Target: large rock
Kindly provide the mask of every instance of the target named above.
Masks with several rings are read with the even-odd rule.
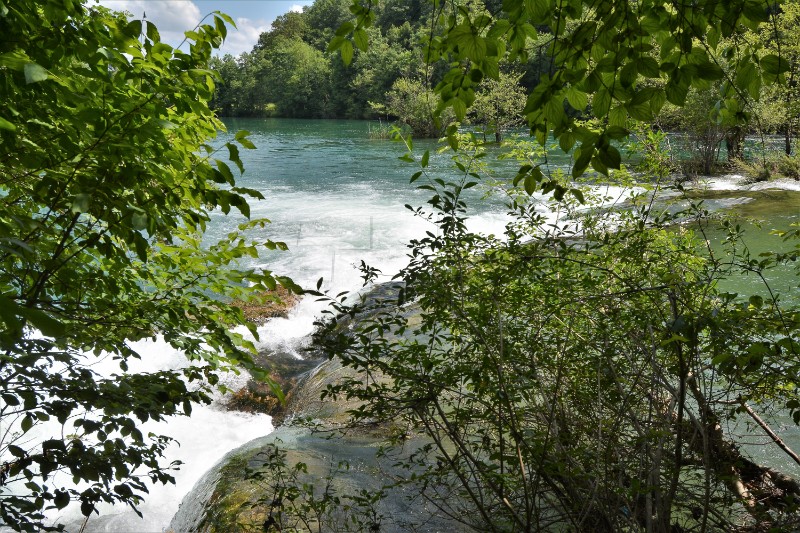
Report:
[[[353,376],[353,370],[342,365],[337,357],[324,362],[300,379],[298,386],[292,392],[285,423],[269,435],[253,441],[231,452],[205,475],[185,498],[169,527],[176,533],[193,532],[280,531],[273,525],[282,524],[283,530],[302,531],[333,531],[428,532],[454,530],[454,522],[438,516],[434,505],[397,488],[387,488],[391,481],[411,474],[393,466],[399,457],[407,457],[428,442],[420,436],[408,433],[408,429],[381,425],[348,429],[349,410],[359,407],[356,400],[342,398],[321,400],[321,393],[330,385]],[[397,298],[398,286],[380,286],[363,297],[377,308],[387,299]],[[396,432],[402,432],[405,440],[399,455],[383,457],[379,452]],[[409,318],[416,311],[409,307]],[[364,313],[355,318],[364,319]]]

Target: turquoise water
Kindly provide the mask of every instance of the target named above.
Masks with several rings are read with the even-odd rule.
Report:
[[[763,260],[769,252],[790,252],[800,241],[783,239],[775,233],[789,231],[793,224],[800,224],[800,192],[780,190],[763,190],[759,191],[709,191],[702,193],[706,205],[719,208],[719,213],[729,217],[732,225],[738,225],[741,232],[740,244],[735,248],[738,254],[747,253],[752,260]],[[775,268],[767,269],[760,273],[750,272],[726,281],[721,286],[724,290],[748,295],[757,294],[765,298],[779,294],[784,301],[800,301],[798,268],[792,263]],[[710,224],[705,231],[705,236],[710,242],[718,257],[725,258],[731,247],[725,245],[726,231],[717,224]]]
[[[280,274],[292,276],[300,285],[311,286],[322,276],[327,287],[342,290],[358,288],[360,277],[353,265],[363,259],[381,269],[388,278],[404,265],[407,241],[437,229],[433,225],[413,216],[404,204],[423,207],[432,193],[418,190],[408,179],[419,167],[397,160],[406,152],[404,144],[387,140],[369,140],[367,121],[260,119],[226,120],[229,131],[248,130],[257,150],[242,150],[241,154],[246,170],[238,181],[241,185],[259,190],[267,199],[250,202],[253,217],[263,217],[272,220],[263,237],[284,242],[290,247],[290,251],[267,254],[262,265]],[[478,202],[484,190],[476,188],[469,193],[475,229],[502,232],[506,209],[500,201]],[[431,149],[430,166],[433,177],[452,176],[449,154],[436,154],[436,141],[415,141],[414,149],[419,158],[426,149]],[[212,233],[223,234],[233,222],[220,216],[211,228]],[[219,140],[230,140],[231,133]]]
[[[241,185],[261,191],[267,199],[251,202],[252,217],[268,217],[272,222],[260,237],[285,242],[290,248],[288,252],[268,252],[258,264],[277,273],[294,277],[301,285],[312,286],[321,276],[329,289],[350,290],[358,287],[361,278],[354,266],[363,260],[381,269],[387,279],[405,264],[407,242],[437,228],[413,215],[403,205],[424,206],[432,192],[418,190],[408,179],[419,167],[397,160],[407,151],[402,143],[369,139],[369,123],[363,121],[267,119],[230,119],[225,121],[230,133],[221,135],[220,141],[229,140],[240,129],[248,130],[258,150],[240,150],[246,171],[238,180]],[[794,191],[760,192],[729,191],[703,191],[708,209],[738,214],[745,233],[744,240],[755,258],[761,252],[786,246],[769,234],[770,229],[787,229],[791,223],[800,221],[800,193]],[[470,210],[472,229],[502,235],[507,210],[501,197],[485,198],[486,186],[470,189],[466,197]],[[419,158],[426,149],[431,151],[430,168],[432,177],[451,178],[455,175],[449,153],[437,153],[438,144],[432,140],[415,140],[415,151]],[[514,161],[498,162],[491,147],[486,160],[495,178],[508,180],[515,174],[519,164]],[[768,274],[778,290],[786,292],[796,285],[794,276],[784,270]],[[233,221],[218,214],[210,229],[212,236],[227,233]],[[742,292],[762,291],[759,279],[743,279]],[[722,231],[711,228],[707,235],[716,249],[721,251]],[[555,159],[554,168],[563,167],[568,162],[563,157]]]

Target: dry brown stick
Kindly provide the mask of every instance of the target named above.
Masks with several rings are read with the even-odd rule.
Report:
[[[785,443],[748,405],[745,401],[741,401],[741,405],[754,420],[767,434],[773,441],[780,448],[800,466],[800,457],[790,448]]]

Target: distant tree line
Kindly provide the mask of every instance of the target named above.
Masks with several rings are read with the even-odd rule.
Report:
[[[441,24],[434,15],[433,3],[426,0],[389,0],[376,5],[376,24],[368,30],[369,47],[366,51],[356,50],[351,64],[346,67],[338,54],[327,53],[327,48],[340,26],[351,18],[348,0],[319,0],[301,12],[289,12],[277,18],[270,31],[262,34],[251,52],[236,57],[229,55],[214,59],[213,66],[221,75],[213,104],[221,116],[262,117],[374,119],[381,118],[399,119],[412,128],[417,135],[436,136],[441,132],[431,119],[436,103],[433,90],[448,68],[444,60],[429,66],[424,60],[424,39]],[[471,118],[494,132],[523,123],[521,111],[524,106],[525,92],[537,83],[546,63],[543,56],[532,55],[526,65],[504,66],[501,81],[487,80],[478,94]],[[486,8],[499,11],[501,2],[486,2]]]
[[[277,18],[270,31],[263,33],[251,52],[215,58],[212,65],[222,76],[212,104],[220,116],[375,119],[396,120],[421,137],[441,136],[449,117],[433,121],[438,101],[436,89],[451,68],[446,60],[428,57],[437,39],[448,38],[449,23],[435,2],[427,0],[389,0],[371,3],[375,22],[351,46],[352,61],[346,66],[339,54],[328,53],[333,40],[342,41],[351,17],[349,0],[318,0],[300,12],[290,12]],[[668,81],[655,75],[640,87],[640,104],[609,109],[608,121],[625,128],[630,120],[642,120],[661,130],[684,132],[689,151],[687,173],[711,173],[720,160],[743,161],[746,134],[783,134],[785,156],[793,155],[800,114],[797,81],[800,76],[800,39],[796,30],[800,16],[800,2],[792,0],[775,7],[774,25],[731,37],[717,36],[713,61],[697,75],[701,81],[691,86],[669,86],[668,91],[684,91],[686,106],[674,106],[669,99],[657,103],[647,96],[663,90]],[[488,137],[500,142],[504,130],[523,125],[537,96],[533,92],[544,76],[551,76],[554,62],[551,50],[552,35],[543,27],[526,36],[526,58],[502,59],[484,79],[468,81],[474,85],[474,102],[465,102],[470,111],[461,120],[483,128]],[[763,88],[753,86],[739,94],[739,108],[718,108],[719,95],[729,90],[725,85],[743,38],[761,51],[761,57],[782,57],[773,70],[785,71],[786,83]],[[569,93],[573,100],[563,104],[563,112],[576,118],[591,117],[596,106],[606,105],[603,98],[585,99],[580,92]],[[619,74],[624,77],[653,74],[667,43],[648,43],[647,59]],[[501,0],[464,1],[455,2],[465,13],[505,18]],[[776,154],[774,165],[784,165],[783,174],[800,176],[800,166]],[[769,174],[770,167],[764,160],[756,171]]]

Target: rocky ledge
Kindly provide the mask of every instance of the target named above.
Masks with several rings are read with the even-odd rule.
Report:
[[[335,356],[306,371],[309,361],[300,362],[286,355],[264,354],[265,362],[282,381],[298,383],[287,391],[286,411],[280,414],[285,422],[271,434],[253,441],[229,453],[205,475],[184,499],[170,526],[175,533],[194,532],[212,533],[258,531],[333,531],[428,532],[454,530],[455,522],[438,515],[432,504],[392,486],[389,480],[407,475],[394,466],[398,458],[407,457],[428,441],[405,428],[381,425],[350,427],[348,411],[359,407],[358,401],[343,398],[321,400],[321,393],[329,386],[354,375]],[[403,448],[390,455],[382,455],[383,448],[398,431],[402,431],[405,439]],[[365,296],[378,299],[396,290],[397,286],[378,286]],[[265,391],[256,390],[252,393],[257,396]]]

